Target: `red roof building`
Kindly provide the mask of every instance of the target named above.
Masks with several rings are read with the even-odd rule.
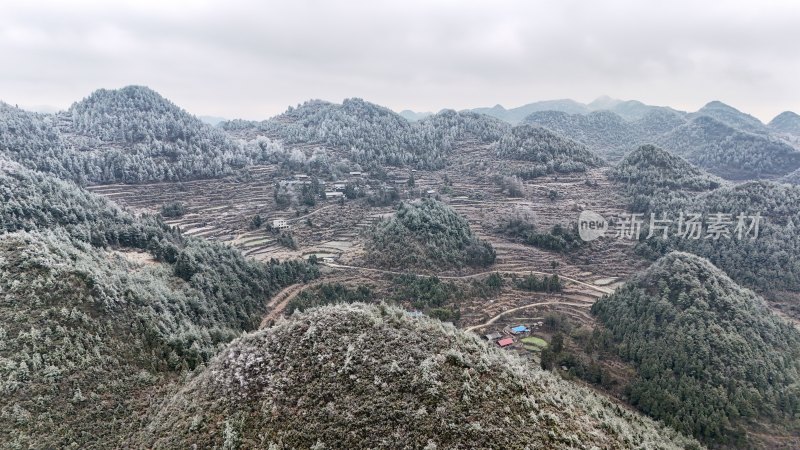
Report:
[[[507,338],[497,341],[497,344],[501,347],[505,347],[510,345],[514,342],[512,338]]]

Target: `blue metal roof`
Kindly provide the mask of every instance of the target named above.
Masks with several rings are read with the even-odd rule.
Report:
[[[526,326],[522,325],[512,328],[512,331],[515,332],[523,332],[528,331],[528,328]]]

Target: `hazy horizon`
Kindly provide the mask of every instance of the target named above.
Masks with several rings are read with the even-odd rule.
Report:
[[[66,5],[50,1],[6,4],[0,22],[0,49],[5,57],[4,71],[0,76],[0,100],[29,109],[63,109],[100,88],[112,89],[134,84],[148,86],[195,115],[264,120],[304,101],[317,98],[335,102],[354,96],[400,111],[408,109],[418,112],[489,107],[500,104],[508,109],[537,101],[568,98],[587,104],[601,95],[693,111],[716,99],[767,122],[782,111],[800,111],[800,93],[795,85],[800,77],[800,62],[795,44],[800,38],[800,5],[783,2],[704,4],[682,1],[667,4],[629,1],[591,2],[506,2],[489,4],[477,2],[319,2],[311,0],[272,5],[240,0],[231,2],[123,2],[112,4],[83,0]]]

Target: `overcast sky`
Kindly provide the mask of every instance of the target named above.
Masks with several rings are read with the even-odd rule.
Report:
[[[602,94],[693,111],[711,100],[718,99],[767,121],[783,110],[800,111],[800,2],[667,0],[651,1],[434,1],[430,0],[374,1],[171,1],[167,0],[39,2],[31,0],[4,2],[0,10],[0,100],[30,108],[42,106],[65,108],[98,88],[116,88],[131,84],[148,85],[193,114],[265,119],[311,97],[339,102],[346,97],[358,97],[399,110],[436,111],[446,107],[458,109],[499,104],[510,108],[541,99],[572,98],[586,103]]]

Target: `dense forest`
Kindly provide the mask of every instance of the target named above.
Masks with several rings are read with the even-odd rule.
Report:
[[[353,304],[322,307],[296,314],[287,320],[236,341],[176,395],[162,404],[150,424],[132,441],[133,447],[152,448],[385,448],[538,448],[559,449],[592,447],[612,449],[645,448],[672,449],[700,449],[699,445],[590,391],[531,366],[515,356],[487,346],[475,336],[426,317],[412,317],[404,310],[384,305]]]
[[[415,203],[403,202],[391,218],[377,222],[370,231],[366,248],[368,261],[378,267],[389,269],[397,268],[403,270],[418,268],[438,271],[469,266],[488,266],[494,262],[495,252],[490,243],[481,240],[474,236],[466,220],[455,212],[451,207],[432,199],[425,199]]]
[[[457,322],[460,317],[460,303],[471,298],[487,299],[498,295],[504,283],[503,278],[496,272],[482,278],[474,278],[467,282],[458,283],[451,281],[444,281],[436,276],[418,276],[413,274],[387,275],[390,279],[389,292],[380,297],[372,285],[360,284],[351,286],[339,283],[322,283],[306,289],[290,301],[287,306],[287,312],[302,311],[325,305],[357,303],[377,303],[381,302],[397,305],[442,321]],[[540,279],[530,275],[518,281],[516,287],[523,290],[553,292],[561,290],[562,285],[557,275]]]
[[[521,175],[525,179],[552,173],[559,173],[582,172],[602,164],[601,160],[594,154],[587,150],[585,146],[569,139],[560,136],[542,127],[527,125],[515,126],[511,131],[500,138],[496,150],[497,158],[528,162],[532,165],[526,167]]]
[[[719,101],[712,101],[705,105],[696,112],[691,115],[696,116],[704,116],[709,117],[741,131],[759,134],[768,134],[768,129],[760,120],[748,114],[742,112],[726,104]]]
[[[455,142],[470,137],[486,142],[497,141],[511,126],[497,119],[476,113],[447,110],[412,123],[386,108],[355,98],[344,100],[342,104],[338,104],[315,100],[301,104],[272,119],[261,122],[231,121],[221,124],[224,129],[235,132],[245,129],[253,129],[290,144],[299,143],[309,143],[340,150],[351,161],[368,169],[383,165],[406,166],[428,169],[438,169],[444,167]]]
[[[680,431],[693,435],[707,442],[743,446],[747,438],[742,426],[745,421],[761,419],[774,423],[796,420],[800,411],[800,333],[788,323],[774,315],[763,300],[751,291],[740,287],[708,261],[691,254],[674,252],[667,255],[611,295],[603,298],[593,305],[592,311],[614,335],[614,351],[636,365],[637,375],[627,390],[630,401],[642,410]]]
[[[777,118],[775,124],[768,127],[756,119],[720,102],[711,102],[696,112],[688,115],[666,108],[652,107],[636,108],[635,104],[625,119],[617,111],[623,114],[623,108],[618,104],[611,110],[594,111],[587,114],[570,114],[558,111],[538,111],[525,118],[523,122],[541,126],[586,145],[588,149],[611,161],[620,159],[628,152],[645,144],[657,144],[718,175],[730,179],[748,179],[780,176],[800,167],[800,154],[795,145],[779,136],[790,134],[793,126],[792,113],[785,113]]]
[[[617,159],[637,143],[638,136],[632,126],[620,116],[610,111],[598,111],[587,114],[571,114],[555,111],[542,111],[531,114],[522,121],[528,124],[541,126],[561,135],[586,145],[588,149],[609,160]]]
[[[0,102],[0,156],[12,161],[16,161],[31,169],[49,172],[63,178],[72,178],[74,173],[81,173],[83,165],[77,153],[68,151],[60,133],[55,124],[56,118],[51,115],[32,113]]]
[[[643,145],[628,155],[608,172],[609,178],[624,183],[628,191],[635,196],[641,196],[641,199],[635,199],[634,204],[647,203],[653,196],[668,195],[681,191],[701,192],[715,189],[721,186],[724,182],[720,179],[703,171],[680,157],[653,145]]]
[[[800,167],[800,151],[785,142],[769,136],[741,131],[709,116],[699,116],[659,138],[658,144],[717,175],[730,179],[745,179],[774,177],[786,174]]]
[[[687,251],[707,258],[739,283],[763,292],[787,290],[794,291],[800,290],[800,265],[792,255],[800,254],[800,241],[794,227],[800,222],[800,187],[766,181],[756,181],[735,185],[722,184],[717,189],[718,180],[678,158],[656,148],[642,147],[610,172],[610,176],[624,185],[633,212],[642,214],[645,219],[637,252],[653,260],[673,250]],[[697,239],[680,237],[677,230],[680,214],[700,214],[706,225],[716,213],[724,214],[729,218],[729,238],[709,239],[704,235]],[[752,232],[740,239],[734,231],[740,215],[751,217],[760,214],[758,236]],[[649,218],[651,213],[658,219],[672,220],[666,239],[658,238],[645,239],[649,231]],[[745,225],[749,228],[753,220],[749,219]]]
[[[131,418],[143,418],[150,405],[146,398],[163,394],[185,371],[201,367],[231,339],[256,328],[265,310],[265,299],[284,285],[316,277],[316,268],[300,262],[262,264],[245,259],[236,249],[202,240],[184,237],[154,217],[137,217],[70,183],[2,161],[0,179],[2,202],[0,209],[0,316],[5,317],[0,327],[0,440],[12,447],[46,447],[107,448],[115,446],[142,424]]]
[[[222,131],[202,122],[148,88],[137,86],[130,86],[116,90],[98,90],[85,99],[72,105],[67,111],[52,115],[33,114],[0,103],[0,154],[29,168],[50,172],[62,178],[72,180],[82,184],[89,182],[95,183],[169,181],[216,177],[231,174],[244,166],[263,161],[267,155],[256,146],[247,146],[235,141]]]

